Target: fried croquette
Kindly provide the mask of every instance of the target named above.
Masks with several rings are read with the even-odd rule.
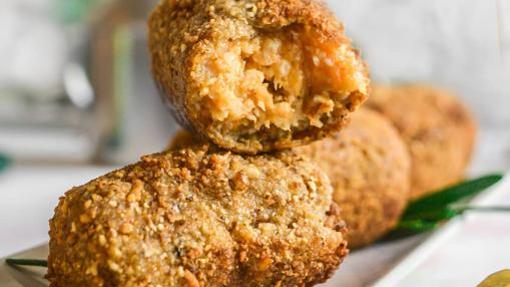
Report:
[[[352,48],[350,39],[345,36],[343,27],[322,2],[305,0],[163,0],[150,16],[149,25],[149,44],[154,78],[161,93],[175,117],[185,128],[223,148],[240,153],[254,154],[259,152],[283,149],[307,143],[335,132],[345,125],[348,117],[367,97],[369,86],[368,72],[357,51]]]
[[[366,109],[361,109],[352,115],[352,121],[343,131],[325,139],[306,146],[295,148],[295,152],[310,158],[329,176],[333,187],[333,198],[339,207],[341,216],[348,228],[347,239],[350,248],[358,248],[369,244],[377,240],[395,227],[409,199],[410,185],[410,157],[405,144],[398,132],[389,121],[377,112]],[[179,131],[170,142],[168,149],[175,150],[192,146],[200,143],[200,139],[195,138],[189,133],[185,131]]]
[[[352,115],[352,123],[342,131],[333,136],[307,146],[296,148],[298,153],[307,155],[317,163],[329,177],[333,186],[333,196],[334,200],[340,208],[340,213],[348,228],[347,240],[351,248],[358,248],[369,244],[380,238],[395,227],[408,201],[410,189],[410,158],[405,144],[392,124],[386,119],[377,113],[366,109],[362,109]]]
[[[85,185],[73,188],[61,197],[54,216],[50,221],[50,249],[47,278],[53,286],[311,286],[327,279],[348,253],[343,235],[345,228],[332,201],[332,189],[327,176],[308,160],[291,152],[283,152],[272,155],[242,156],[214,148],[210,145],[196,145],[186,149],[141,157],[141,161],[93,180]]]
[[[372,99],[367,102],[368,106],[384,114],[396,127],[407,144],[411,157],[412,166],[411,177],[411,198],[416,199],[461,180],[468,165],[473,151],[477,129],[475,121],[469,110],[455,95],[448,91],[424,85],[401,85],[399,86],[375,86],[373,90]]]

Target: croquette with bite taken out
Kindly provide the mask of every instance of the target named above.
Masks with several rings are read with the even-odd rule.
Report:
[[[348,116],[367,98],[369,87],[368,72],[357,51],[352,47],[350,39],[345,36],[343,27],[321,1],[299,0],[163,0],[151,15],[149,22],[149,44],[154,78],[161,93],[177,120],[189,131],[221,147],[235,152],[252,154],[288,148],[314,141],[337,131],[346,124]]]

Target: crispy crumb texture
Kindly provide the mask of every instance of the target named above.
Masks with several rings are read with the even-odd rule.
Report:
[[[410,152],[412,164],[411,181],[411,199],[416,199],[457,182],[462,179],[469,163],[474,149],[477,131],[476,122],[471,112],[454,93],[440,88],[419,84],[409,84],[394,86],[376,85],[373,90],[373,98],[367,103],[369,107],[382,113],[397,127]]]
[[[164,0],[152,14],[149,23],[149,42],[152,58],[153,72],[164,98],[168,101],[178,120],[188,128],[211,140],[219,146],[239,152],[252,153],[286,148],[312,141],[339,129],[344,125],[348,114],[361,104],[368,94],[369,82],[366,69],[357,52],[352,47],[350,41],[343,33],[343,27],[323,5],[314,1],[298,0],[224,0],[180,1]]]
[[[381,238],[395,227],[408,201],[410,194],[410,182],[411,166],[410,157],[405,143],[392,123],[380,114],[371,110],[362,108],[352,115],[351,123],[341,132],[327,138],[305,146],[294,148],[294,152],[308,157],[316,163],[330,178],[333,188],[333,198],[339,209],[339,214],[348,227],[347,240],[351,249],[359,248],[370,244]],[[168,150],[177,150],[200,144],[201,141],[185,131],[180,131],[170,140]]]
[[[50,249],[47,277],[53,286],[311,286],[328,278],[341,262],[347,251],[343,233],[345,229],[332,202],[332,190],[326,175],[308,161],[290,152],[286,152],[270,156],[242,156],[216,150],[207,145],[198,145],[182,150],[146,156],[138,163],[113,172],[70,190],[60,200],[50,224]]]
[[[353,115],[351,123],[343,131],[321,141],[295,149],[299,153],[308,156],[317,163],[330,178],[333,186],[333,197],[340,209],[340,214],[345,221],[349,230],[347,236],[350,248],[358,248],[372,243],[383,236],[395,227],[407,203],[410,193],[410,158],[405,144],[396,130],[390,122],[379,114],[373,111],[361,109]]]

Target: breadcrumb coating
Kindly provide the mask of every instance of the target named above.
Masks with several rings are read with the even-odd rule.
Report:
[[[172,136],[166,148],[166,150],[179,150],[185,148],[191,147],[197,145],[203,145],[204,141],[201,139],[192,135],[192,134],[185,130],[179,130]]]
[[[373,88],[372,100],[368,101],[368,106],[384,114],[396,127],[405,141],[410,152],[412,164],[411,199],[416,199],[461,180],[469,163],[475,144],[477,130],[476,123],[470,111],[452,92],[438,88],[424,85],[410,84],[411,85],[389,86],[378,85]]]
[[[358,248],[372,243],[383,236],[394,228],[407,204],[410,193],[410,178],[411,168],[410,157],[405,143],[391,122],[377,112],[362,108],[352,115],[352,121],[343,131],[325,139],[306,146],[299,147],[294,149],[296,153],[309,157],[329,176],[333,189],[333,198],[340,210],[341,217],[348,226],[347,240],[350,248]],[[185,131],[180,131],[173,137],[168,148],[174,150],[200,144],[200,140],[195,138],[189,133]]]
[[[196,145],[182,150],[145,156],[137,163],[107,174],[81,186],[73,188],[61,197],[54,216],[50,221],[50,249],[47,278],[53,286],[311,286],[327,279],[338,266],[348,251],[343,235],[345,228],[332,201],[331,186],[327,177],[315,165],[290,151],[268,156],[242,156],[219,150],[208,145]]]
[[[340,213],[349,228],[347,239],[351,248],[358,248],[372,243],[393,229],[396,225],[407,204],[410,191],[410,159],[406,146],[397,131],[389,121],[377,113],[366,109],[361,109],[352,116],[351,124],[342,131],[329,138],[295,149],[298,153],[306,155],[316,162],[329,177],[333,187],[333,196],[334,200],[340,208]]]
[[[254,153],[288,148],[310,142],[337,131],[346,123],[348,115],[367,98],[369,86],[368,72],[357,51],[352,48],[350,40],[344,35],[343,27],[326,7],[317,1],[303,0],[163,0],[151,15],[149,22],[149,43],[154,77],[163,97],[168,103],[177,120],[187,129],[223,148],[242,153]]]

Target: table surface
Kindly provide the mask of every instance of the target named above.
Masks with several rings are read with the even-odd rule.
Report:
[[[0,173],[0,257],[33,247],[48,240],[48,221],[53,214],[53,210],[57,203],[60,196],[74,185],[80,185],[114,168],[112,167],[89,167],[67,166],[27,166],[14,164],[12,167]]]

